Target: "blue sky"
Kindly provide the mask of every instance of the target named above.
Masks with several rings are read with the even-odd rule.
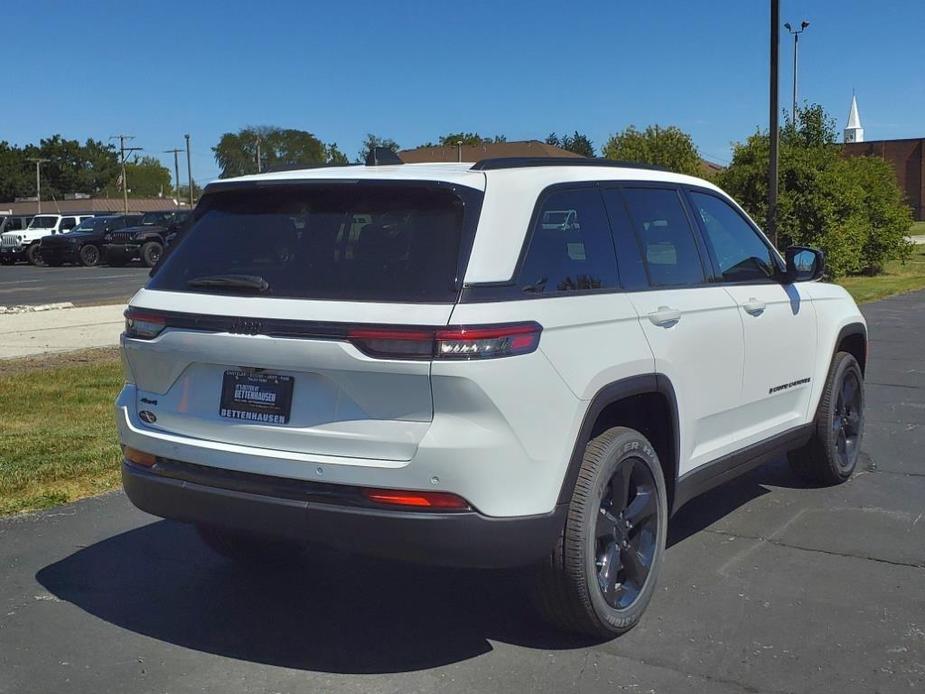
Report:
[[[335,142],[353,160],[367,131],[391,137],[407,148],[459,129],[505,135],[510,139],[542,138],[551,131],[584,131],[599,147],[609,135],[629,125],[674,124],[690,132],[705,158],[727,163],[731,144],[767,123],[768,0],[549,2],[544,1],[428,2],[269,0],[263,2],[166,0],[151,2],[5,0],[3,50],[5,105],[0,112],[0,139],[23,145],[56,132],[75,139],[104,138],[121,132],[137,135],[134,143],[172,166],[172,158],[161,151],[183,145],[183,133],[191,133],[194,177],[203,182],[219,173],[210,150],[222,133],[248,125],[275,125],[309,130],[326,142]],[[782,21],[812,21],[800,43],[800,95],[825,106],[843,127],[854,87],[867,139],[925,137],[925,1],[782,0]],[[790,104],[791,38],[782,31],[781,106]]]

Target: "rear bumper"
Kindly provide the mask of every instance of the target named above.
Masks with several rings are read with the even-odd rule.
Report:
[[[517,567],[541,560],[550,552],[564,525],[566,508],[563,504],[547,515],[497,518],[485,516],[475,511],[445,513],[421,511],[407,512],[321,502],[268,494],[266,485],[255,482],[247,491],[248,481],[236,478],[233,490],[219,470],[214,481],[225,486],[211,486],[206,478],[195,482],[158,473],[158,464],[149,470],[124,461],[122,467],[123,486],[130,500],[140,509],[158,516],[188,522],[213,525],[262,535],[314,542],[368,555],[446,566],[489,568]]]

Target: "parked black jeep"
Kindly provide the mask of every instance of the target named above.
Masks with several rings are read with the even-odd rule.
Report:
[[[152,267],[157,264],[167,243],[167,236],[174,233],[184,225],[190,216],[190,211],[186,210],[173,211],[151,212],[143,214],[139,225],[110,233],[106,235],[103,250],[106,262],[113,266],[120,266],[139,258],[145,266]]]
[[[91,217],[83,220],[78,226],[66,233],[44,236],[41,240],[38,250],[41,261],[48,266],[57,267],[67,262],[87,266],[95,266],[100,263],[102,256],[101,246],[106,235],[111,232],[138,225],[143,217],[139,214],[111,214]]]

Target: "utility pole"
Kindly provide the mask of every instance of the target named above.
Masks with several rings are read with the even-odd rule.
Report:
[[[37,208],[37,214],[41,214],[42,210],[41,205],[41,184],[40,167],[42,163],[49,161],[50,160],[46,158],[34,157],[27,160],[34,162],[36,166],[36,186]]]
[[[257,174],[261,173],[261,159],[260,138],[259,133],[256,137],[256,156]]]
[[[799,35],[804,32],[810,24],[807,20],[802,20],[800,30],[794,30],[789,23],[785,23],[785,27],[792,36],[794,40],[793,51],[793,74],[792,101],[791,122],[795,125],[796,120],[797,100],[798,68],[798,45]]]
[[[127,182],[126,171],[126,153],[133,151],[141,151],[141,147],[126,147],[124,142],[134,139],[134,136],[121,134],[108,138],[111,140],[118,139],[120,150],[121,174],[123,192],[124,206],[124,212],[128,214]]]
[[[188,172],[189,204],[191,209],[193,206],[193,183],[191,171],[190,137],[190,134],[185,134],[187,164]]]
[[[770,47],[769,124],[770,150],[768,176],[768,208],[767,231],[771,241],[776,247],[778,242],[777,234],[778,176],[779,122],[779,70],[779,56],[780,0],[770,0]]]
[[[178,154],[184,150],[177,148],[172,149],[164,151],[164,153],[172,153],[174,158],[174,170],[175,192],[178,206],[179,204],[179,186],[180,184],[179,179]]]

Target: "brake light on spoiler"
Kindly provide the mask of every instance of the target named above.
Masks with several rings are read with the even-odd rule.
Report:
[[[361,351],[371,357],[398,359],[438,359],[463,360],[488,359],[526,354],[535,351],[538,345],[542,326],[534,322],[466,327],[458,326],[430,329],[408,328],[357,328],[348,330],[347,339]]]

